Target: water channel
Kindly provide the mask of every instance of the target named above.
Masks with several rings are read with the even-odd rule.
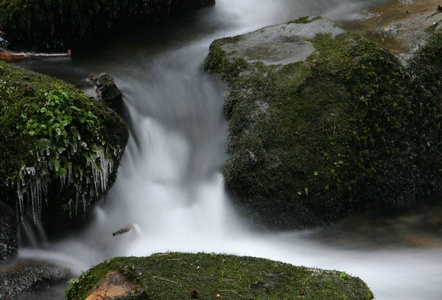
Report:
[[[210,44],[216,38],[230,36],[309,15],[320,14],[340,22],[358,18],[369,7],[389,2],[385,0],[358,1],[354,0],[218,0],[216,6],[203,9],[191,15],[153,26],[139,26],[113,33],[86,47],[73,50],[72,61],[28,62],[21,64],[38,71],[60,77],[81,86],[89,73],[107,72],[113,76],[124,95],[124,100],[130,116],[131,137],[120,167],[117,181],[106,199],[96,209],[94,219],[85,231],[68,236],[39,248],[21,248],[18,258],[40,258],[66,266],[77,274],[110,257],[124,255],[146,256],[156,252],[172,251],[225,253],[269,258],[304,266],[343,270],[366,281],[378,299],[419,299],[436,300],[442,298],[442,211],[441,196],[426,205],[397,212],[370,212],[355,215],[331,228],[277,233],[256,232],[238,217],[225,191],[220,170],[225,158],[227,124],[222,113],[223,99],[228,88],[214,76],[203,71],[203,63]],[[57,290],[24,296],[20,299],[62,299],[61,287]],[[133,227],[129,233],[113,237],[111,233],[129,225]]]

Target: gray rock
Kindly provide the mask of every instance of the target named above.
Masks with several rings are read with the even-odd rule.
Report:
[[[71,276],[69,270],[65,268],[45,262],[35,261],[17,261],[10,265],[3,266],[0,269],[0,299],[14,299],[18,296],[26,292],[41,290],[51,285],[67,281]]]
[[[98,75],[93,73],[90,78],[94,83],[96,87],[97,91],[99,95],[99,98],[103,103],[117,111],[122,105],[122,94],[114,82],[113,77],[106,73],[102,73]]]
[[[297,62],[303,61],[315,51],[314,46],[307,39],[312,39],[318,34],[329,34],[333,37],[345,33],[343,29],[337,26],[329,20],[320,18],[318,19],[311,18],[309,23],[291,23],[266,27],[246,35],[241,36],[237,43],[227,43],[221,46],[229,58],[240,56],[250,63],[260,62],[266,65],[285,65]]]

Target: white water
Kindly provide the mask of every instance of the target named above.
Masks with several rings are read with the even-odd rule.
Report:
[[[184,38],[179,33],[166,46],[146,47],[105,70],[116,77],[118,85],[123,91],[133,124],[130,141],[120,167],[118,179],[107,200],[96,210],[94,222],[83,234],[69,237],[45,250],[20,250],[20,257],[41,257],[65,265],[78,273],[107,258],[119,255],[146,256],[156,252],[174,251],[226,253],[270,258],[304,266],[343,270],[361,278],[369,284],[378,299],[442,299],[442,255],[440,251],[416,248],[399,250],[346,249],[342,247],[333,247],[312,239],[309,231],[264,234],[251,231],[237,216],[223,187],[223,178],[218,171],[223,163],[227,124],[222,116],[222,104],[226,87],[201,69],[211,41],[218,37],[237,34],[306,15],[321,14],[337,19],[356,17],[366,3],[384,3],[389,1],[320,0],[316,1],[274,0],[218,0],[217,7],[200,13],[202,24],[197,24],[194,33],[183,31]],[[112,233],[131,224],[132,231],[113,237]],[[200,29],[207,24],[217,29],[207,34]]]

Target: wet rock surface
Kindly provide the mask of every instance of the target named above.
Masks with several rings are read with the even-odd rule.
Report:
[[[426,44],[431,37],[433,31],[442,31],[442,11],[438,10],[441,3],[439,0],[428,0],[424,1],[416,0],[406,1],[402,0],[393,2],[379,7],[369,12],[363,20],[353,22],[348,26],[344,26],[349,30],[371,39],[377,43],[388,48],[391,52],[399,57],[405,65],[419,49]]]
[[[269,26],[243,36],[235,43],[226,43],[220,47],[227,53],[227,58],[242,57],[249,63],[261,62],[266,65],[285,65],[298,62],[303,61],[315,51],[314,46],[307,39],[312,39],[318,34],[329,34],[334,37],[345,32],[344,30],[337,26],[329,20],[320,18],[310,17],[306,23],[298,23],[294,22],[283,25]],[[309,21],[316,20],[313,22]]]
[[[425,199],[425,203],[399,209],[393,209],[371,210],[364,212],[358,212],[353,214],[347,218],[329,227],[312,234],[311,238],[316,241],[319,240],[325,244],[339,248],[352,249],[362,249],[366,250],[377,249],[387,249],[391,250],[398,249],[408,249],[412,248],[419,249],[442,249],[442,194],[440,193],[432,197]]]
[[[104,73],[99,74],[91,74],[89,78],[95,84],[97,91],[99,95],[98,99],[100,100],[108,106],[117,111],[122,107],[122,94],[120,90],[119,90],[114,82],[114,78],[109,75],[110,74]]]
[[[27,292],[41,290],[53,285],[66,281],[72,277],[68,269],[45,262],[35,261],[18,261],[8,265],[4,264],[0,266],[0,299],[16,299],[21,295]]]
[[[17,234],[18,230],[17,217],[14,210],[10,207],[0,200],[0,261],[9,258],[13,257],[17,254],[18,246]]]

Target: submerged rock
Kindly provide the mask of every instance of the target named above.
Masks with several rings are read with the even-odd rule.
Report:
[[[0,269],[0,299],[15,299],[25,292],[35,291],[40,290],[52,285],[66,281],[72,277],[68,269],[44,262],[36,261],[18,261],[10,265],[3,265]]]
[[[130,257],[114,258],[96,266],[84,273],[77,279],[70,281],[66,294],[67,300],[100,299],[213,299],[294,299],[300,297],[304,299],[373,299],[373,295],[365,283],[360,279],[339,271],[331,271],[294,266],[289,264],[265,259],[227,255],[205,254],[165,253],[142,258]]]
[[[127,126],[115,112],[103,104],[89,98],[70,84],[8,64],[0,62],[0,199],[17,210],[19,215],[29,211],[35,222],[40,219],[50,233],[85,222],[85,216],[91,211],[95,204],[109,189],[115,181],[120,160],[123,154],[128,138]]]
[[[41,50],[56,49],[65,50],[88,37],[93,37],[118,25],[132,23],[136,21],[151,22],[177,15],[208,5],[213,5],[216,0],[167,0],[103,1],[97,0],[61,1],[12,0],[0,2],[0,27],[9,34],[6,38],[14,45]]]
[[[338,219],[351,210],[379,206],[404,205],[431,191],[441,187],[441,115],[442,110],[440,94],[441,56],[440,34],[435,34],[433,44],[429,43],[416,57],[416,71],[406,70],[390,52],[359,36],[347,33],[329,21],[318,17],[310,17],[279,25],[267,27],[245,35],[220,39],[213,42],[205,64],[206,69],[217,73],[230,84],[231,90],[226,98],[224,109],[229,121],[228,159],[224,171],[227,187],[239,208],[249,219],[274,228],[287,228],[323,225]],[[427,71],[434,75],[432,88],[424,77]],[[431,57],[436,64],[421,64]]]

